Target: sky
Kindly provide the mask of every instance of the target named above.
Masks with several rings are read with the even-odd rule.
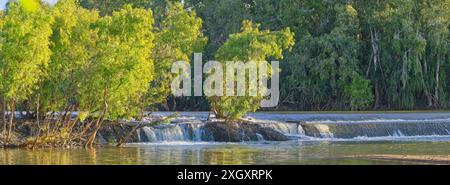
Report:
[[[4,9],[6,4],[9,0],[0,0],[0,10],[3,10]],[[51,5],[55,4],[58,0],[42,0],[42,1],[50,3]]]

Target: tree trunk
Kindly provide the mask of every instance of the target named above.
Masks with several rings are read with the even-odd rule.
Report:
[[[121,139],[119,141],[116,146],[119,147],[121,147],[128,139],[129,138],[130,138],[134,131],[135,133],[137,129],[142,127],[143,123],[142,119],[137,125],[135,125],[127,135]]]
[[[88,139],[86,143],[85,148],[87,148],[92,149],[93,148],[93,144],[94,142],[99,129],[101,128],[103,121],[103,116],[102,116],[100,117],[99,117],[95,125],[94,131],[93,132]]]
[[[2,130],[3,136],[5,136],[6,130],[6,123],[7,125],[6,120],[6,104],[3,100],[2,102],[1,108],[2,110],[1,109],[2,113]]]
[[[425,76],[426,72],[422,71],[424,70],[422,66],[420,68],[421,82],[423,87],[424,93],[427,99],[427,103],[429,108],[433,107],[433,98],[431,93],[428,88],[427,84],[425,82]],[[419,61],[419,57],[420,56],[416,55],[416,61]],[[422,65],[420,64],[422,63],[418,62],[419,65]]]
[[[429,92],[427,91],[429,90],[425,90],[425,95],[427,98],[427,105],[429,108],[433,107],[433,98]]]
[[[422,72],[422,78],[421,78],[423,89],[424,87],[424,93],[427,99],[427,101],[428,107],[432,107],[433,105],[433,98],[430,92],[429,91],[424,79],[423,74]]]
[[[39,108],[40,102],[40,94],[39,94],[36,101],[36,114],[35,112],[36,116],[36,121],[38,132],[41,132],[40,131],[40,115],[39,117],[40,112]],[[39,134],[41,133],[39,133],[37,133]]]
[[[35,149],[37,145],[37,143],[40,137],[40,121],[39,112],[40,98],[40,94],[39,94],[36,101],[36,110],[35,115],[36,113],[36,119],[37,131],[35,131],[36,135],[35,133],[35,138],[33,143],[31,147],[31,149]]]
[[[435,86],[434,99],[435,97],[434,101],[435,106],[438,106],[439,104],[439,82],[440,84],[439,80],[440,66],[440,60],[438,60],[437,63],[436,70],[435,81],[436,85]]]
[[[173,109],[172,107],[173,111],[176,111],[177,105],[176,99],[174,96],[173,101]]]
[[[12,132],[13,130],[12,131],[14,124],[13,126],[15,114],[15,102],[12,102],[11,107],[10,115],[9,120],[9,126],[8,131],[6,135],[6,144],[9,144],[11,137]]]
[[[144,104],[141,104],[141,110],[139,118],[138,117],[139,122],[136,126],[132,128],[132,129],[126,136],[119,140],[118,144],[115,146],[119,147],[123,145],[130,136],[131,138],[132,133],[136,131],[137,129],[141,127],[143,123],[144,113]],[[141,100],[142,103],[145,100]]]
[[[95,125],[96,126],[93,133],[91,135],[87,141],[85,147],[91,149],[93,148],[93,144],[94,142],[98,131],[101,127],[105,116],[108,110],[108,104],[106,100],[107,95],[107,91],[105,89],[104,94],[104,98],[103,103],[104,105],[103,110],[97,121]]]

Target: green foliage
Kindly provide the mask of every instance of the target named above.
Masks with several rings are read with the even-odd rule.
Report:
[[[419,0],[348,1],[286,0],[232,1],[211,1],[187,0],[186,3],[196,9],[205,22],[206,33],[210,41],[205,49],[208,54],[214,54],[217,48],[227,39],[229,34],[237,31],[240,20],[248,19],[261,23],[261,28],[274,30],[290,27],[297,36],[293,51],[285,54],[282,64],[281,103],[280,108],[296,110],[335,110],[350,109],[350,99],[344,89],[352,83],[354,71],[361,77],[370,80],[374,97],[373,107],[387,109],[405,109],[424,107],[447,108],[449,103],[448,67],[449,55],[449,0],[433,0],[429,1]]]
[[[352,110],[359,110],[365,108],[373,103],[373,96],[370,81],[366,79],[365,79],[359,75],[355,74],[352,79],[351,83],[345,87],[345,91],[346,95],[350,98],[350,106]]]
[[[45,77],[51,53],[49,37],[52,33],[51,26],[53,19],[47,8],[38,6],[36,7],[20,2],[11,4],[10,5],[8,12],[2,19],[3,25],[0,34],[1,39],[0,68],[2,70],[0,74],[1,87],[0,92],[5,102],[14,102],[26,100],[31,95],[33,91],[39,88],[38,83]]]
[[[153,62],[151,55],[154,45],[154,35],[152,32],[154,22],[151,11],[137,8],[134,9],[130,6],[126,6],[120,11],[114,12],[112,16],[101,17],[96,24],[96,29],[98,29],[98,39],[96,44],[98,51],[92,58],[92,60],[89,64],[80,85],[80,102],[81,110],[91,112],[102,112],[106,118],[113,120],[121,118],[137,117],[142,110],[142,99],[144,95],[149,87],[150,82],[153,78]]]
[[[126,5],[130,5],[134,8],[144,8],[146,9],[151,8],[154,13],[154,17],[158,22],[159,19],[165,12],[168,4],[172,3],[181,2],[178,0],[79,0],[81,6],[87,9],[95,10],[99,11],[101,16],[110,15],[115,11],[119,11]]]
[[[282,63],[281,92],[281,103],[293,109],[301,110],[306,109],[344,109],[349,103],[349,98],[344,92],[346,86],[352,81],[353,73],[362,74],[360,59],[362,49],[362,45],[360,31],[360,23],[358,17],[358,13],[352,4],[338,1],[319,1],[311,0],[295,1],[295,2],[284,0],[278,1],[264,0],[252,7],[251,12],[255,15],[254,19],[261,21],[261,24],[272,29],[277,29],[283,27],[291,27],[296,34],[296,42],[292,52],[286,53]]]
[[[366,2],[359,2],[357,5],[358,9],[365,10],[362,15],[362,23],[364,26],[363,34],[368,35],[368,39],[376,37],[375,41],[367,41],[367,46],[373,49],[365,54],[368,58],[369,63],[368,72],[371,78],[375,82],[374,86],[380,89],[380,96],[376,97],[376,106],[384,101],[389,106],[403,108],[412,108],[418,105],[435,106],[446,106],[447,100],[442,79],[446,77],[445,72],[441,70],[448,55],[448,34],[450,10],[448,1],[396,0],[398,1],[386,1],[376,4],[369,4]],[[374,49],[382,52],[373,52]],[[437,46],[442,49],[436,49]]]
[[[184,9],[183,5],[179,3],[175,3],[170,5],[160,24],[158,32],[156,33],[155,48],[153,55],[155,62],[155,78],[152,87],[159,87],[157,88],[150,88],[147,100],[149,104],[163,103],[170,94],[170,84],[173,78],[173,74],[170,72],[172,64],[177,61],[184,61],[189,62],[193,52],[200,52],[202,51],[207,40],[203,35],[201,30],[202,26],[202,20],[196,16],[195,11],[189,11]]]
[[[52,25],[53,33],[51,40],[52,44],[51,46],[52,54],[48,69],[48,75],[46,79],[42,84],[42,89],[35,95],[40,97],[40,106],[45,110],[59,111],[69,105],[75,105],[77,96],[79,92],[78,88],[81,80],[84,76],[91,59],[96,51],[96,44],[97,34],[96,30],[90,28],[92,24],[96,22],[99,17],[97,12],[83,9],[76,2],[76,0],[67,0],[65,1],[59,1],[54,8],[53,13],[56,22]]]
[[[214,60],[215,53],[219,47],[225,43],[229,36],[231,34],[239,32],[242,24],[242,20],[246,19],[250,19],[250,15],[249,10],[250,4],[246,3],[246,1],[236,0],[214,0],[210,1],[196,0],[185,0],[186,6],[191,7],[196,10],[198,14],[202,19],[204,23],[203,26],[206,31],[205,34],[209,41],[205,47],[205,51],[204,54],[207,59]]]
[[[33,12],[37,11],[40,7],[40,1],[38,0],[18,0],[18,1],[21,5],[25,11],[29,12]]]
[[[252,22],[244,20],[242,24],[241,32],[231,35],[225,44],[219,48],[216,54],[216,59],[224,64],[228,61],[241,61],[245,62],[254,61],[257,63],[267,60],[269,57],[282,58],[282,54],[284,50],[289,49],[294,45],[294,35],[289,28],[284,29],[281,31],[271,31],[267,30],[263,31],[259,31],[259,25],[254,25]],[[260,102],[263,97],[259,92],[257,96],[250,96],[247,92],[245,96],[233,96],[211,97],[210,100],[212,104],[212,108],[218,118],[226,118],[237,119],[241,117],[248,111],[256,111],[260,106]],[[246,83],[248,83],[248,78],[246,78]],[[237,80],[235,76],[235,81]]]
[[[146,7],[141,7],[146,5],[150,2],[147,0],[79,0],[81,6],[88,9],[98,10],[100,12],[101,16],[110,15],[115,11],[120,11],[123,7],[125,5],[130,4],[134,6],[132,7],[139,8],[144,8]]]
[[[206,60],[268,60],[274,58],[282,59],[281,94],[280,108],[299,110],[321,110],[382,108],[386,109],[447,108],[449,104],[450,79],[449,75],[450,47],[450,0],[382,0],[378,1],[278,0],[229,0],[215,1],[185,0],[183,5],[177,0],[126,0],[122,1],[80,0],[59,1],[52,9],[36,0],[20,0],[9,4],[8,10],[0,11],[0,93],[6,104],[17,103],[29,106],[20,108],[33,111],[37,103],[43,111],[59,111],[71,105],[88,112],[101,112],[106,109],[107,117],[112,119],[134,117],[143,109],[156,103],[164,103],[170,94],[169,85],[173,74],[169,73],[171,64],[178,60],[190,61],[193,52],[205,50]],[[247,111],[256,111],[261,98],[215,98],[209,99],[220,117],[238,118]],[[192,108],[188,101],[181,101],[181,106]],[[297,37],[294,45],[291,30]],[[292,52],[282,52],[292,47]],[[261,30],[284,30],[282,31],[259,31]],[[189,99],[178,97],[177,101]],[[257,22],[262,25],[254,25],[250,22]],[[90,116],[86,113],[83,118]]]

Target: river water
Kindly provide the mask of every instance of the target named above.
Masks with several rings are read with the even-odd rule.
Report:
[[[21,149],[0,149],[0,164],[107,164],[199,164],[337,164],[450,164],[450,135],[446,124],[450,125],[450,113],[417,113],[373,113],[357,114],[335,113],[326,114],[312,113],[260,113],[248,114],[254,119],[293,122],[302,120],[312,124],[318,128],[322,128],[327,125],[329,134],[322,137],[321,132],[315,137],[303,135],[284,142],[270,142],[262,140],[256,142],[224,143],[205,141],[169,141],[147,142],[128,144],[123,148],[109,147],[103,147],[95,150],[75,149],[64,150],[58,149],[27,150]],[[208,113],[199,113],[183,112],[182,116],[192,119],[206,119]]]

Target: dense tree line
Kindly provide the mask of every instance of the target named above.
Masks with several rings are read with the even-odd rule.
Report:
[[[204,60],[220,59],[220,48],[227,43],[231,35],[241,32],[243,20],[250,20],[259,24],[261,30],[281,30],[289,27],[296,37],[290,51],[283,52],[281,63],[281,100],[277,110],[342,110],[447,108],[449,104],[449,50],[450,0],[358,0],[321,1],[311,0],[225,0],[221,1],[185,0],[180,4],[178,0],[113,0],[109,1],[89,0],[78,0],[81,7],[65,5],[60,1],[54,8],[39,5],[38,1],[27,1],[26,10],[20,10],[10,3],[9,8],[1,12],[2,38],[2,59],[13,58],[19,62],[14,64],[2,63],[3,74],[2,83],[2,105],[5,110],[27,107],[44,112],[51,110],[63,110],[69,105],[86,101],[86,108],[98,111],[106,108],[99,104],[103,92],[104,99],[117,100],[106,92],[121,90],[103,86],[117,80],[122,85],[121,78],[130,75],[144,81],[151,81],[145,92],[139,90],[133,91],[135,95],[128,97],[130,101],[121,101],[120,105],[111,105],[107,103],[110,114],[119,117],[129,113],[140,114],[132,108],[138,103],[142,110],[155,105],[161,110],[210,110],[209,100],[202,97],[191,97],[175,98],[171,96],[167,83],[173,75],[166,72],[174,60],[190,60],[194,51],[204,53]],[[124,37],[118,28],[127,18],[117,18],[126,5],[131,14],[140,14],[133,9],[152,12],[142,13],[142,18],[151,17],[145,27],[151,27],[151,33],[140,33],[135,29],[138,38]],[[148,61],[147,68],[152,71],[151,76],[138,77],[131,71],[114,71],[123,67],[132,69],[132,64],[107,63],[120,58],[136,61],[136,65],[143,65],[139,60]],[[138,39],[148,38],[152,41],[137,48],[124,49]],[[150,51],[148,58],[136,58],[139,52]],[[106,64],[95,66],[90,62],[93,58]],[[98,92],[83,88],[96,85]],[[131,100],[141,98],[132,105],[127,105]],[[278,58],[267,54],[267,60]],[[115,79],[111,74],[122,74]],[[81,94],[93,97],[76,97]],[[94,83],[90,78],[103,82]],[[23,13],[30,10],[35,13]],[[116,97],[127,97],[120,94]]]
[[[282,60],[281,100],[278,109],[301,110],[401,109],[447,108],[449,104],[449,78],[447,74],[449,70],[449,46],[450,0],[361,0],[357,1],[345,0],[338,1],[296,0],[246,0],[212,1],[191,0],[186,2],[188,6],[193,7],[204,21],[205,34],[210,40],[205,49],[206,54],[214,53],[226,40],[229,34],[238,31],[240,19],[248,19],[260,23],[262,28],[275,30],[290,27],[295,34],[296,43],[291,53],[286,51]]]
[[[296,42],[291,52],[285,52],[281,61],[282,75],[281,101],[277,110],[349,110],[372,109],[447,109],[450,101],[449,87],[449,44],[450,0],[340,0],[336,1],[318,0],[214,0],[210,1],[198,0],[184,0],[185,6],[190,9],[194,9],[202,20],[204,33],[208,40],[204,52],[206,59],[214,59],[216,51],[226,42],[230,34],[239,32],[242,20],[248,19],[261,24],[262,29],[279,30],[289,26],[295,34]],[[108,14],[127,3],[131,3],[137,7],[151,8],[156,12],[161,12],[168,0],[142,1],[108,1],[82,0],[81,4],[88,8],[98,8],[102,14]],[[169,98],[169,108],[178,110],[195,109],[208,110],[208,102],[203,98],[188,97],[179,99]]]

